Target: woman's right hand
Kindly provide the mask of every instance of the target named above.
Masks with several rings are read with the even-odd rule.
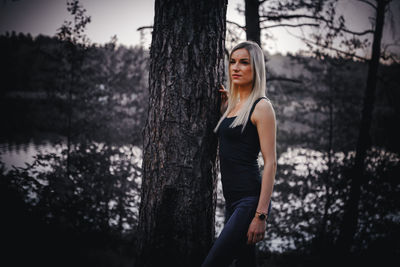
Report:
[[[223,114],[227,108],[228,105],[229,91],[226,90],[222,84],[221,83],[219,91],[221,94],[221,105],[220,109],[222,115]]]

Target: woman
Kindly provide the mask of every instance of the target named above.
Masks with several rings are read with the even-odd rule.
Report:
[[[276,131],[275,114],[272,104],[265,96],[266,86],[266,79],[264,57],[262,50],[255,42],[247,41],[239,44],[231,51],[229,59],[229,92],[221,86],[221,110],[222,116],[214,131],[219,135],[219,153],[223,193],[226,204],[226,219],[224,228],[211,249],[202,266],[228,266],[236,259],[236,266],[256,266],[255,245],[259,241],[263,240],[266,228],[266,220],[272,207],[270,203],[276,172]],[[257,160],[260,150],[264,160],[264,169],[261,177]]]

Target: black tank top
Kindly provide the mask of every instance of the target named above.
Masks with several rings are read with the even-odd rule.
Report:
[[[261,187],[261,176],[258,161],[258,157],[260,150],[259,138],[256,126],[252,123],[250,119],[256,105],[263,97],[256,100],[251,108],[249,117],[243,132],[241,132],[242,124],[233,128],[229,127],[236,117],[225,118],[221,123],[218,129],[219,145],[219,152],[221,176],[224,197],[227,202],[232,202],[246,196],[259,196]]]

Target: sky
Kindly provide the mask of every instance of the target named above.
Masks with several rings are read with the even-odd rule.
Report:
[[[145,30],[144,39],[136,29],[143,26],[152,26],[154,17],[154,0],[80,0],[91,17],[91,22],[87,27],[86,34],[92,42],[102,44],[108,42],[113,35],[117,35],[117,43],[131,46],[143,44],[146,48],[150,46],[151,38],[151,30]],[[0,0],[0,35],[10,31],[29,33],[34,37],[40,34],[53,36],[66,19],[71,19],[66,9],[66,0]],[[284,54],[288,52],[295,53],[301,49],[305,49],[305,45],[292,35],[300,35],[299,30],[292,28],[276,28],[268,32],[274,37],[263,41],[264,48],[271,54],[278,53]],[[371,8],[366,5],[354,0],[340,0],[339,12],[343,13],[350,29],[363,30],[370,28],[369,18],[373,15]],[[245,24],[244,16],[235,11],[238,5],[244,6],[244,0],[228,0],[227,20],[233,21],[241,25]],[[395,4],[394,13],[400,15],[400,0],[393,0]],[[399,39],[400,27],[397,27],[394,38]],[[385,39],[393,39],[393,35],[386,31]]]

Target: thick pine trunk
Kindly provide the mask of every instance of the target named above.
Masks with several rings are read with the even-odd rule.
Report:
[[[219,117],[219,100],[218,85],[223,81],[226,10],[227,0],[202,1],[186,0],[170,1],[156,0],[154,24],[151,46],[149,84],[150,92],[148,116],[143,134],[144,135],[142,188],[137,241],[137,261],[135,266],[199,266],[209,250],[215,235],[214,220],[216,197],[216,157],[217,139],[213,131]]]
[[[253,41],[257,43],[261,46],[260,35],[261,35],[260,26],[259,7],[260,3],[259,0],[245,0],[245,9],[246,31],[246,39],[249,40]]]
[[[380,53],[380,48],[383,29],[386,1],[384,0],[377,0],[377,6],[375,28],[372,50],[372,55],[369,64],[366,88],[364,97],[361,124],[359,130],[359,134],[356,151],[355,163],[348,200],[345,208],[343,220],[339,237],[337,243],[338,249],[343,253],[349,253],[357,228],[358,220],[358,208],[363,180],[365,167],[364,163],[366,156],[367,149],[370,147],[370,129],[375,96],[376,83],[377,79],[377,73],[379,65]]]

